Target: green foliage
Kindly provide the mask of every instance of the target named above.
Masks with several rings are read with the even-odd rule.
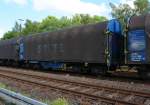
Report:
[[[115,4],[110,3],[111,9],[112,7],[112,12],[111,13],[112,17],[118,18],[118,19],[131,16],[133,15],[133,9],[127,4],[120,4],[117,6],[113,5]]]
[[[32,34],[36,32],[39,32],[39,23],[37,22],[33,22],[30,20],[26,20],[25,27],[24,29],[23,27],[21,34],[24,35]]]
[[[93,18],[92,23],[102,22],[103,21],[107,21],[107,18],[103,16],[99,16],[95,15]]]
[[[65,100],[67,99],[61,98],[58,99],[53,101],[50,105],[69,105],[69,103]]]
[[[134,10],[127,4],[120,4],[117,6],[113,5],[115,4],[110,3],[111,9],[112,7],[112,12],[111,13],[112,17],[119,19],[123,26],[124,28],[125,26],[125,24],[128,17],[130,17],[134,14]]]
[[[40,23],[40,27],[39,25],[41,31],[43,32],[48,31],[53,31],[57,29],[58,29],[59,25],[59,21],[56,17],[52,16],[48,16],[47,18],[43,19],[44,20]]]
[[[20,25],[16,22],[14,26],[11,31],[6,32],[3,37],[2,39],[8,39],[19,36],[21,33],[22,28],[21,25]]]
[[[49,31],[53,31],[64,28],[69,27],[70,27],[83,24],[95,23],[103,21],[106,21],[107,20],[106,17],[100,16],[91,16],[87,14],[75,14],[75,15],[71,17],[73,18],[69,18],[65,16],[64,16],[60,18],[55,17],[53,16],[49,16],[42,20],[42,22],[34,22],[30,20],[27,19],[25,22],[24,27],[21,27],[21,26],[17,21],[11,31],[6,32],[3,37],[3,39],[9,39],[15,37],[17,37],[23,35],[28,35],[36,33]]]
[[[127,4],[120,4],[117,6],[112,3],[110,3],[110,7],[112,8],[111,15],[112,13],[112,17],[118,18],[122,18],[125,17],[123,18],[128,17],[134,15],[139,15],[144,14],[150,12],[150,2],[147,0],[135,0],[134,3],[134,7],[136,8],[132,8]]]
[[[6,85],[2,83],[0,83],[0,88],[6,88]]]
[[[59,22],[59,26],[57,27],[62,28],[72,26],[72,22],[71,19],[68,18],[64,16],[60,18]]]
[[[2,39],[5,39],[3,40],[8,39],[15,37],[19,36],[18,35],[18,32],[10,31],[9,31],[5,33]]]
[[[140,14],[144,14],[150,12],[150,2],[147,0],[137,0],[134,2],[135,10],[135,14],[140,15]]]
[[[108,19],[106,17],[100,16],[94,15],[96,16],[91,16],[88,14],[77,14],[73,16],[72,20],[72,24],[75,25],[87,24],[91,23],[95,23],[105,21]]]
[[[22,29],[21,24],[20,26],[18,22],[16,22],[14,28],[13,26],[12,31],[17,32],[19,33]]]
[[[134,3],[134,7],[136,8],[132,8],[127,4],[120,4],[117,6],[112,3],[110,3],[110,6],[112,9],[111,13],[112,17],[117,18],[119,19],[123,26],[123,28],[124,28],[128,18],[134,15],[140,15],[145,14],[149,12],[150,12],[150,4],[148,0],[135,0]]]

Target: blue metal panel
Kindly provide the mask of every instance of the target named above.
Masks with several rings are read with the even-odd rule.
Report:
[[[133,31],[129,32],[129,39],[128,37],[129,41],[129,51],[144,51],[146,47],[145,38],[145,31],[143,30],[135,30],[137,31]]]
[[[110,20],[107,25],[107,29],[110,33],[107,37],[107,41],[108,47],[107,45],[109,54],[108,56],[109,64],[106,64],[109,66],[113,64],[116,64],[120,63],[120,56],[122,44],[120,43],[123,38],[121,30],[122,29],[121,26],[120,22],[116,19],[112,19],[114,20]]]
[[[49,69],[50,68],[55,69],[59,69],[63,67],[63,63],[57,63],[45,62],[41,62],[41,66],[45,69]]]
[[[131,53],[129,57],[130,57],[130,61],[142,61],[142,62],[146,60],[145,56],[146,56],[145,52],[134,52],[132,53]]]
[[[17,41],[19,49],[18,54],[19,52],[19,59],[22,60],[24,59],[24,48],[23,37],[22,37],[17,40]]]
[[[121,60],[120,56],[121,58],[120,53],[122,53],[121,50],[122,52],[121,48],[122,50],[123,45],[120,40],[124,39],[122,38],[123,36],[116,34],[112,33],[111,37],[110,35],[109,38],[109,48],[110,60],[110,64],[116,64],[120,63],[120,58]]]
[[[121,32],[122,28],[121,30],[121,25],[119,21],[115,19],[109,21],[107,26],[107,30],[113,33],[118,33],[118,35],[121,35]]]
[[[129,55],[129,60],[132,61],[138,62],[136,61],[142,62],[146,60],[146,34],[144,30],[133,30],[135,31],[130,31],[128,35],[128,49],[130,54]]]
[[[28,62],[34,64],[39,63],[39,61],[30,61]]]
[[[19,45],[19,56],[20,60],[23,60],[24,58],[24,44],[22,43],[20,44]]]

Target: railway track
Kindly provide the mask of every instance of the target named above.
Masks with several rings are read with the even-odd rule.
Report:
[[[43,103],[36,100],[30,98],[22,95],[9,90],[2,88],[0,88],[0,101],[3,103],[0,103],[0,105],[47,105]]]
[[[100,105],[103,103],[106,103],[106,105],[150,105],[150,93],[146,93],[137,91],[133,91],[125,89],[121,89],[112,87],[109,87],[97,85],[87,83],[71,81],[69,80],[65,80],[48,77],[32,74],[28,74],[28,72],[15,71],[5,70],[0,70],[0,76],[7,78],[13,79],[21,82],[31,83],[39,86],[43,86],[46,88],[50,88],[61,91],[61,92],[81,98],[81,101],[84,102],[88,100],[102,103]]]

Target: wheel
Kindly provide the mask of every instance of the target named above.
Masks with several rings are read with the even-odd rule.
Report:
[[[148,80],[146,79],[150,80],[150,72],[146,71],[140,71],[139,73],[139,77],[144,80]]]
[[[146,79],[150,80],[150,72],[147,67],[138,67],[137,70],[138,70],[138,74],[141,79],[148,80]]]

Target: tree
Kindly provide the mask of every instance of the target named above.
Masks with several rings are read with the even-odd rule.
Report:
[[[22,28],[21,25],[18,24],[18,22],[15,22],[15,24],[11,31],[6,32],[3,37],[2,39],[8,39],[19,36],[21,33]]]
[[[148,0],[135,0],[134,3],[134,8],[132,8],[127,4],[120,4],[117,6],[116,6],[112,3],[110,3],[110,6],[112,9],[111,13],[112,17],[117,18],[119,19],[123,26],[123,29],[128,19],[129,18],[134,15],[139,15],[147,13],[150,11],[150,4]]]
[[[112,7],[112,12],[111,13],[112,17],[119,19],[122,24],[122,25],[124,29],[127,18],[132,16],[134,14],[134,10],[127,4],[119,4],[119,6],[115,6],[114,4],[110,3],[111,9]]]
[[[59,28],[69,27],[72,26],[72,22],[71,19],[70,19],[65,16],[64,16],[60,18],[59,21]]]
[[[48,16],[47,18],[43,19],[41,23],[40,24],[39,28],[42,32],[49,31],[53,31],[58,29],[59,27],[59,19],[53,16]]]
[[[10,39],[16,37],[17,37],[16,32],[13,31],[9,31],[5,33],[2,39],[6,40],[4,39]]]
[[[134,15],[139,15],[144,14],[150,12],[150,4],[148,0],[135,0],[134,3],[134,8],[132,8],[127,4],[120,4],[117,6],[116,6],[112,3],[110,3],[110,6],[112,10],[111,13],[112,17],[119,18],[128,17]]]
[[[137,15],[144,14],[150,12],[150,4],[148,0],[136,0],[135,2],[134,0],[135,12]]]
[[[107,18],[103,16],[100,16],[94,15],[92,21],[92,23],[96,23],[100,22],[107,21]]]
[[[80,25],[81,23],[81,19],[80,14],[75,14],[72,18],[72,25]]]
[[[26,26],[22,29],[22,33],[20,34],[25,35],[32,34],[38,32],[39,32],[39,23],[37,22],[32,22],[32,21],[27,19],[25,25]]]
[[[22,26],[20,25],[16,22],[14,26],[11,31],[6,32],[4,35],[3,39],[8,39],[14,37],[16,37],[22,35],[27,35],[36,33],[40,32],[53,31],[64,28],[69,27],[75,26],[77,25],[93,23],[101,22],[107,20],[106,17],[100,16],[91,16],[87,14],[76,14],[74,15],[70,18],[69,18],[65,16],[64,16],[60,18],[55,17],[53,16],[49,16],[42,20],[42,22],[30,21],[32,20],[27,19],[24,25],[24,27],[20,27]]]
[[[108,19],[106,17],[100,16],[94,15],[96,16],[91,16],[88,14],[75,14],[72,19],[73,26],[74,25],[87,24],[91,23],[95,23],[105,21]]]

